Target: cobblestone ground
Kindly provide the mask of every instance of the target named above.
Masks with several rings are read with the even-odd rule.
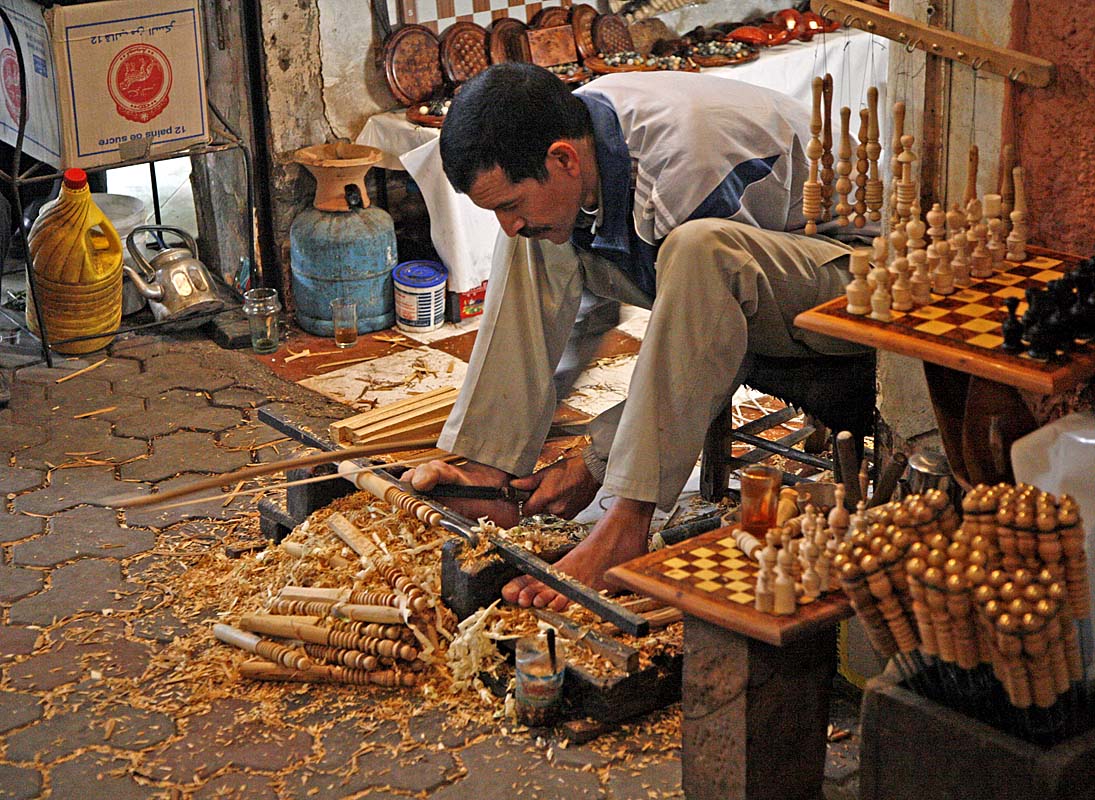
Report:
[[[168,675],[186,670],[178,638],[212,621],[217,609],[181,612],[178,594],[191,564],[235,539],[258,536],[257,513],[248,495],[171,509],[114,511],[108,499],[172,487],[259,461],[288,457],[299,447],[256,419],[256,408],[273,403],[320,430],[349,411],[272,375],[248,355],[222,350],[211,343],[142,336],[118,340],[104,363],[75,376],[100,358],[57,360],[52,370],[39,365],[9,371],[11,401],[0,413],[0,487],[5,497],[0,522],[0,798],[358,798],[649,798],[681,795],[676,707],[617,729],[583,746],[505,729],[497,723],[458,726],[427,703],[386,719],[380,690],[267,683],[261,703],[241,688],[235,697],[236,675],[203,676],[213,693],[183,692]],[[858,747],[854,736],[832,748],[826,797],[854,798]],[[855,725],[855,706],[837,704],[848,728]]]

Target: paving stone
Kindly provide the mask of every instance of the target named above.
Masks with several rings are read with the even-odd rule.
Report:
[[[456,765],[451,755],[445,751],[423,749],[401,758],[395,763],[389,753],[380,751],[359,756],[356,763],[359,772],[369,776],[372,784],[415,793],[429,791],[441,785],[455,770]]]
[[[147,493],[149,488],[146,484],[123,483],[116,479],[113,466],[90,466],[53,470],[50,476],[49,486],[18,496],[13,502],[14,511],[37,514],[51,514],[83,504],[97,504],[109,498]]]
[[[152,441],[152,454],[146,459],[121,466],[121,478],[154,482],[165,480],[180,473],[196,472],[203,473],[223,473],[232,471],[251,463],[248,452],[236,452],[217,446],[211,434],[186,431],[180,431]]]
[[[34,624],[47,625],[81,611],[111,608],[119,611],[131,609],[136,605],[139,586],[122,578],[120,563],[98,559],[82,559],[71,564],[55,568],[51,573],[50,587],[34,596],[20,600],[13,604],[9,612],[10,621],[17,624]]]
[[[571,745],[565,748],[554,746],[553,751],[553,764],[575,768],[590,767],[594,769],[599,769],[609,763],[609,759],[588,747]]]
[[[84,747],[102,745],[129,750],[139,750],[160,743],[175,733],[174,721],[165,714],[143,710],[124,705],[114,705],[101,709],[87,703],[81,705],[79,710],[57,713],[7,737],[7,757],[14,761],[42,763],[56,761]],[[113,720],[113,728],[107,729],[108,720]]]
[[[607,789],[609,800],[648,800],[651,796],[657,797],[681,795],[681,767],[679,757],[669,760],[654,762],[637,769],[623,768],[613,768],[609,775]]]
[[[33,517],[22,514],[10,513],[0,511],[0,543],[18,541],[44,532],[46,520],[40,517]]]
[[[85,673],[72,649],[58,648],[59,649],[37,654],[17,664],[7,668],[8,684],[11,688],[40,691],[48,691],[62,685],[75,682],[84,677]]]
[[[56,514],[50,521],[48,534],[28,542],[15,545],[12,552],[13,563],[32,566],[51,566],[82,557],[123,559],[151,549],[155,546],[155,535],[148,531],[119,527],[115,512],[105,508],[82,507]]]
[[[39,631],[31,628],[12,625],[0,625],[0,664],[12,660],[17,656],[31,653],[34,649],[39,636]]]
[[[183,735],[146,759],[146,768],[157,779],[188,783],[230,766],[276,772],[292,764],[301,764],[311,755],[313,739],[308,733],[279,726],[275,721],[255,720],[239,721],[252,715],[256,704],[233,699],[221,700],[208,712],[188,718]]]
[[[345,773],[319,772],[309,769],[299,770],[288,779],[280,796],[288,800],[313,800],[317,798],[344,798],[354,796],[358,793],[378,785],[370,775],[361,772]],[[369,792],[366,796],[369,800],[377,800],[394,796],[390,794]]]
[[[16,467],[0,466],[0,494],[8,494],[22,492],[40,485],[45,481],[45,473],[39,470],[18,468]]]
[[[40,468],[56,466],[73,462],[83,455],[100,460],[120,463],[147,453],[148,446],[144,441],[114,437],[109,420],[54,418],[49,422],[49,441],[16,452],[16,464],[21,467]]]
[[[40,718],[42,714],[42,705],[38,698],[33,695],[16,692],[9,691],[0,693],[0,733],[4,733],[21,727]]]
[[[214,392],[211,399],[214,406],[242,409],[254,409],[265,405],[271,401],[267,396],[256,390],[237,386]]]
[[[199,430],[217,432],[239,425],[244,418],[238,409],[212,407],[204,392],[195,392],[179,389],[148,399],[148,410],[115,420],[114,431],[118,436],[137,437],[141,439],[160,437],[177,430]]]
[[[84,800],[147,800],[152,797],[168,797],[166,792],[157,792],[152,788],[137,781],[132,774],[133,766],[129,760],[109,753],[90,752],[49,768],[50,780],[52,789],[51,798],[80,798]]]
[[[174,344],[174,340],[170,337],[157,334],[147,334],[129,333],[118,337],[111,345],[109,349],[111,356],[124,360],[129,359],[141,364],[146,360],[170,352]]]
[[[0,567],[0,602],[9,603],[24,597],[40,590],[44,583],[44,572],[40,570],[34,570],[4,565]]]
[[[95,378],[112,382],[127,376],[137,374],[141,371],[141,362],[132,359],[111,357],[91,373]]]
[[[85,359],[73,357],[74,358],[54,359],[54,367],[48,367],[43,364],[27,367],[16,371],[16,380],[21,383],[35,383],[45,385],[54,384],[57,380],[69,377],[75,372],[90,366],[99,359]]]
[[[481,735],[493,731],[490,727],[479,725],[470,725],[465,727],[458,723],[448,728],[445,723],[451,720],[449,715],[439,710],[432,710],[412,717],[408,720],[408,728],[411,738],[417,741],[442,744],[448,749],[459,748]]]
[[[288,439],[285,434],[261,422],[253,421],[227,431],[218,436],[221,446],[226,448],[250,450],[271,442]]]
[[[351,719],[337,721],[321,733],[323,757],[313,765],[317,771],[332,773],[345,771],[366,742],[372,745],[383,748],[385,752],[401,743],[402,735],[395,721],[387,721],[380,724],[369,724],[365,719]],[[312,714],[302,718],[294,718],[293,723],[306,727],[311,724],[322,724],[330,720],[325,708],[314,706]],[[311,704],[311,698],[301,696],[295,698]]]
[[[535,797],[539,800],[589,798],[603,797],[597,776],[590,772],[583,772],[550,765],[545,759],[531,756],[524,746],[491,738],[469,746],[459,753],[467,772],[465,776],[433,793],[430,800],[464,800],[469,797],[478,800],[511,800],[515,797]]]
[[[12,766],[5,764],[0,764],[0,797],[4,800],[27,800],[38,797],[42,783],[42,774],[35,769]],[[54,795],[58,797],[65,795]]]
[[[191,795],[196,800],[224,800],[228,798],[247,798],[247,800],[277,800],[279,793],[273,788],[271,777],[235,772],[228,772],[206,782]]]
[[[225,507],[224,502],[227,493],[212,494],[208,501],[169,508],[148,507],[123,510],[127,525],[163,529],[187,520],[212,519],[228,520],[237,518],[246,513],[255,512],[256,508],[253,496],[247,495],[238,496]],[[207,477],[201,475],[185,474],[172,479],[160,482],[156,487],[161,491],[167,491],[194,483]],[[215,535],[211,538],[219,538]]]
[[[171,389],[186,389],[213,392],[229,388],[235,384],[234,377],[211,368],[204,361],[201,353],[169,353],[148,358],[144,362],[144,371],[138,375],[124,377],[113,383],[115,393],[146,397],[152,397]]]
[[[173,641],[177,637],[185,637],[192,627],[179,620],[172,610],[168,608],[159,610],[149,615],[144,615],[133,621],[133,634],[138,637],[165,643]]]
[[[25,448],[43,444],[48,440],[48,431],[43,428],[31,427],[18,421],[17,422],[5,425],[0,425],[0,452],[20,451]]]
[[[51,415],[50,407],[46,399],[46,384],[21,382],[17,380],[10,387],[11,397],[9,401],[8,409],[11,413],[9,422],[16,424],[25,424],[37,422],[47,418]]]
[[[97,395],[76,398],[59,405],[53,400],[49,401],[51,414],[60,418],[72,418],[79,417],[112,421],[120,417],[137,413],[144,410],[146,401],[142,398],[128,395],[108,394],[103,396]]]
[[[82,412],[70,411],[69,405],[78,402],[85,402],[89,397],[99,401],[98,408],[111,404],[105,401],[111,396],[111,382],[107,379],[99,379],[96,373],[89,373],[62,383],[52,383],[46,384],[46,395],[50,408],[66,416]]]

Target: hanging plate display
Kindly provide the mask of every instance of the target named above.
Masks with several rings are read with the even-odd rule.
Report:
[[[453,24],[442,34],[440,46],[440,59],[442,68],[449,81],[458,85],[469,79],[485,69],[489,65],[488,44],[488,35],[486,30],[473,22],[461,21]]]
[[[527,26],[519,20],[511,17],[503,17],[495,20],[491,25],[489,35],[489,51],[491,63],[520,62],[531,62],[531,57],[529,45],[526,34]]]
[[[592,39],[598,54],[602,55],[634,50],[634,44],[627,23],[622,17],[612,14],[605,14],[595,18],[592,25]]]
[[[559,6],[544,8],[537,12],[529,23],[529,27],[534,29],[552,27],[565,25],[569,22],[569,9]]]
[[[592,29],[594,22],[598,16],[598,12],[591,6],[586,4],[580,4],[572,7],[571,16],[571,24],[578,53],[583,60],[587,58],[598,56],[598,52],[593,40]]]
[[[390,90],[399,102],[408,106],[418,103],[439,93],[443,85],[439,56],[439,43],[435,34],[426,27],[418,25],[406,25],[391,34],[385,43],[384,51],[386,76]]]

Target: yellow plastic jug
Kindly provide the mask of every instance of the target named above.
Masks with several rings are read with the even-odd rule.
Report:
[[[122,243],[113,225],[92,200],[85,171],[74,168],[65,171],[59,198],[44,205],[29,234],[28,240],[37,296],[32,299],[28,291],[27,316],[28,328],[39,334],[34,307],[34,299],[39,305],[50,342],[117,330],[121,319],[122,305]],[[60,353],[83,354],[106,347],[113,339],[112,335],[51,346]]]

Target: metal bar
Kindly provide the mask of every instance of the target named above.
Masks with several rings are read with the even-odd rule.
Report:
[[[258,410],[258,419],[283,434],[305,445],[325,451],[333,451],[339,448],[327,438],[312,433],[301,428],[286,418],[284,414],[261,406]]]
[[[793,448],[779,442],[770,440],[754,435],[744,433],[739,430],[734,430],[731,435],[733,439],[764,449],[808,465],[828,470],[833,470],[833,462],[829,460]],[[809,426],[804,426],[803,431],[807,431],[807,435],[803,439],[807,438],[814,429]]]

